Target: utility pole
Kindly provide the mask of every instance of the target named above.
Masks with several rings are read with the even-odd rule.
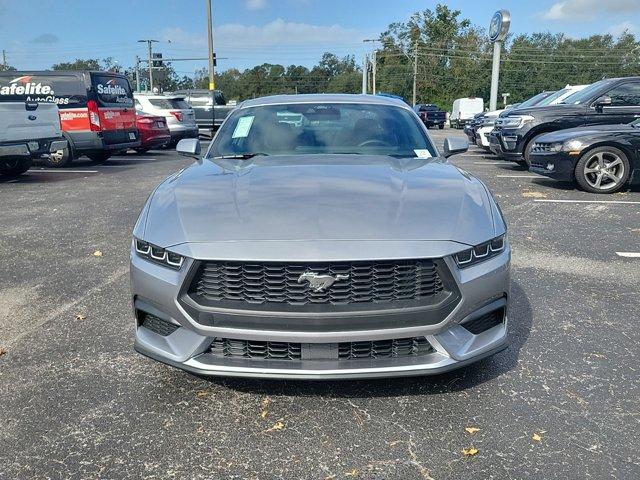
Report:
[[[371,63],[372,73],[371,78],[372,76],[372,93],[375,95],[377,92],[377,84],[376,80],[377,66],[377,54],[378,52],[375,48],[371,54],[372,59],[370,63]],[[363,42],[366,43],[380,42],[380,38],[376,39],[364,39]]]
[[[135,73],[136,87],[136,91],[140,93],[140,79],[139,72],[140,60],[138,56],[136,56],[135,59]]]
[[[212,14],[212,0],[207,0],[207,8],[208,30],[208,43],[209,63],[208,67],[209,71],[209,90],[211,91],[215,90],[215,72],[214,49],[213,31]]]
[[[413,98],[412,96],[413,101],[412,105],[416,105],[417,101],[417,84],[418,62],[418,44],[417,39],[414,45],[414,56],[413,79]]]
[[[368,54],[364,54],[363,60],[362,77],[362,94],[367,94],[368,88]]]
[[[6,52],[7,51],[3,49],[2,52],[3,66],[5,70],[7,67]]]
[[[139,43],[147,43],[148,47],[148,61],[149,83],[149,90],[153,93],[153,65],[152,44],[160,42],[158,40],[148,39],[138,40]]]

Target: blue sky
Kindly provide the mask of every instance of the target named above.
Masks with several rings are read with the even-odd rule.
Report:
[[[8,62],[20,69],[48,68],[54,63],[81,58],[115,57],[123,66],[132,65],[135,55],[146,56],[145,47],[136,40],[143,38],[155,38],[162,42],[153,47],[168,57],[207,56],[205,0],[21,0],[0,0],[0,49],[6,49]],[[370,46],[362,43],[362,39],[375,37],[392,22],[405,20],[414,11],[434,7],[437,2],[429,0],[213,0],[216,49],[219,57],[229,57],[219,61],[219,68],[235,67],[244,68],[265,62],[291,64],[314,65],[325,50],[341,55],[354,54],[358,60]],[[562,31],[573,38],[598,33],[620,34],[624,29],[640,34],[640,0],[453,0],[444,2],[478,25],[486,27],[494,10],[506,8],[512,12],[512,32]],[[192,74],[195,68],[206,66],[206,62],[182,62],[174,66],[179,73]]]

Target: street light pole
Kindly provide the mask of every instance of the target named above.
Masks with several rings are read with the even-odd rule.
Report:
[[[372,93],[375,95],[377,92],[377,83],[376,79],[377,71],[377,54],[378,50],[375,48],[371,54],[372,60],[371,59],[372,75]],[[362,43],[380,42],[380,39],[364,39]]]
[[[365,52],[363,59],[362,78],[362,94],[367,94],[368,86],[367,88],[368,82],[368,56]]]
[[[215,73],[214,50],[213,30],[212,17],[212,0],[207,0],[207,8],[208,30],[208,44],[209,62],[208,66],[209,74],[209,90],[211,91],[215,90]]]
[[[417,82],[418,60],[418,43],[417,40],[414,46],[414,55],[413,78],[413,95],[412,99],[413,101],[412,105],[416,105],[417,101]]]

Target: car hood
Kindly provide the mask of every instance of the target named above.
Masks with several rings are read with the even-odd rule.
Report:
[[[526,115],[530,115],[536,117],[552,116],[553,117],[561,117],[567,115],[573,115],[585,112],[586,107],[583,105],[557,104],[555,105],[550,105],[538,107],[531,107],[507,109],[500,114],[499,117]]]
[[[640,129],[627,124],[615,124],[611,125],[593,125],[562,130],[546,134],[538,139],[538,141],[545,142],[562,142],[576,138],[596,136],[604,134],[607,135],[616,133],[635,132],[636,134],[640,134]]]
[[[257,157],[252,161],[232,160],[203,160],[167,179],[151,197],[145,209],[144,239],[161,247],[168,247],[187,242],[334,240],[420,240],[451,241],[474,245],[494,237],[495,205],[481,181],[441,159],[396,159],[384,156],[315,155]]]

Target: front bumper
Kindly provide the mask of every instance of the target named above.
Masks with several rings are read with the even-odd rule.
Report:
[[[487,126],[485,127],[481,127],[476,129],[475,136],[475,141],[476,145],[485,148],[490,148],[490,137],[493,127],[491,126]]]
[[[199,324],[183,306],[180,299],[183,284],[193,261],[188,260],[179,272],[149,262],[132,253],[131,280],[134,308],[138,321],[140,312],[148,313],[171,323],[176,331],[164,336],[137,323],[135,349],[142,354],[164,363],[202,375],[307,379],[365,378],[435,374],[466,365],[504,349],[507,344],[507,322],[506,317],[509,280],[510,249],[508,248],[499,255],[476,266],[459,271],[450,257],[445,258],[461,294],[455,309],[435,323],[405,326],[390,325],[382,329],[378,320],[372,322],[370,328],[358,321],[358,330],[304,330],[287,327],[287,320],[283,320],[280,328],[268,322],[269,328],[234,328],[228,324],[218,327]],[[337,358],[338,345],[342,342],[371,342],[424,336],[433,349],[425,355],[388,358],[362,358],[346,360]],[[302,357],[297,360],[281,360],[228,357],[212,354],[210,349],[214,338],[234,339],[261,342],[298,342],[302,347]],[[502,313],[501,322],[475,335],[461,325],[498,310]]]
[[[190,138],[199,138],[199,130],[197,126],[187,128],[183,127],[178,128],[172,127],[170,129],[171,142],[176,142],[183,139]]]
[[[0,145],[0,158],[37,158],[44,154],[54,152],[61,149],[66,148],[68,142],[64,139],[58,138],[52,139],[42,139],[34,140],[2,145]]]
[[[531,164],[529,170],[534,173],[549,177],[561,181],[573,181],[575,178],[574,173],[575,169],[575,165],[580,156],[572,156],[567,152],[548,152],[542,153],[533,151],[530,155]]]
[[[493,153],[510,161],[517,161],[522,160],[521,141],[520,135],[515,131],[501,130],[497,131],[495,128],[490,134],[488,138],[489,148]]]

